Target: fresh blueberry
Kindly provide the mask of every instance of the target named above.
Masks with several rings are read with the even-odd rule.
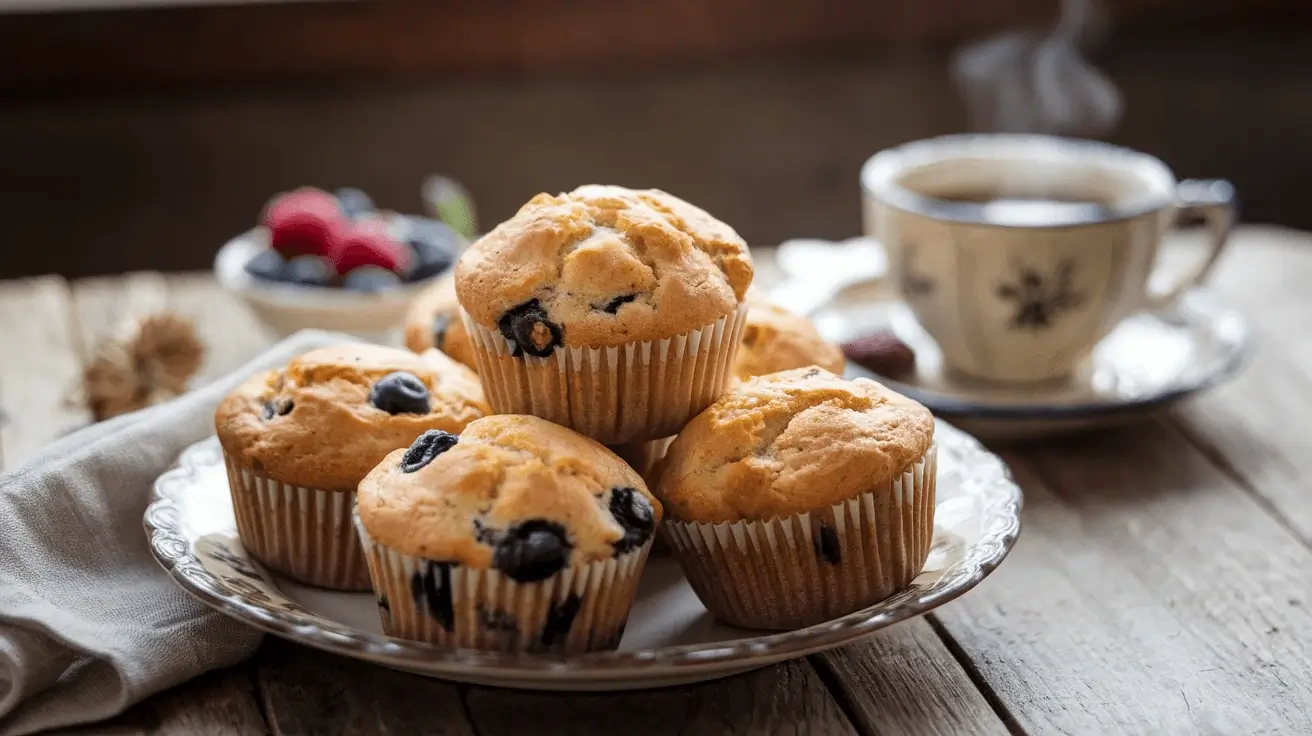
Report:
[[[403,456],[400,468],[403,473],[413,473],[425,467],[437,457],[458,444],[458,436],[441,430],[428,430],[417,438]]]
[[[504,338],[513,343],[513,356],[518,357],[525,353],[538,357],[549,357],[556,346],[563,344],[563,331],[561,327],[548,319],[548,315],[536,298],[510,309],[500,318],[498,325],[500,332]]]
[[[642,494],[637,492],[631,487],[612,488],[609,505],[610,513],[624,531],[624,535],[612,545],[616,556],[628,553],[646,542],[654,529],[654,510],[649,500]]]
[[[462,241],[459,235],[445,223],[424,218],[409,218],[410,227],[406,237],[406,242],[412,253],[412,264],[408,276],[410,281],[418,281],[433,277],[449,269],[457,257]]]
[[[420,281],[434,277],[448,270],[455,261],[455,254],[442,247],[421,241],[409,241],[408,246],[412,255],[411,265],[408,275],[408,280],[412,282]]]
[[[245,268],[246,272],[255,278],[268,281],[279,281],[284,279],[287,263],[281,254],[274,250],[268,249],[256,256],[246,263]]]
[[[625,294],[613,298],[609,301],[602,305],[601,310],[610,314],[617,314],[622,305],[635,301],[637,294]]]
[[[370,390],[369,403],[381,410],[393,415],[402,413],[421,414],[429,412],[431,407],[428,388],[419,378],[409,372],[397,371],[385,376],[377,381]]]
[[[453,253],[458,250],[464,239],[452,228],[442,221],[423,217],[408,217],[407,222],[408,228],[404,237],[409,242],[422,241],[441,248]]]
[[[296,256],[288,262],[285,272],[284,280],[291,283],[309,286],[326,286],[330,284],[334,274],[334,269],[326,260],[318,256],[310,255]]]
[[[353,219],[376,212],[375,204],[363,190],[347,187],[338,189],[334,192],[340,208],[344,214]]]
[[[399,287],[402,283],[401,279],[395,273],[379,267],[365,266],[351,270],[343,280],[343,287],[350,290],[368,293],[380,293]]]
[[[567,565],[572,546],[567,539],[564,527],[555,522],[544,520],[530,520],[517,525],[499,538],[493,554],[493,567],[519,583],[532,583],[547,579],[561,570]]]

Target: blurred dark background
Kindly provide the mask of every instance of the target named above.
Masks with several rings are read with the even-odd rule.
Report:
[[[503,218],[533,194],[593,181],[665,188],[714,212],[756,245],[801,235],[844,237],[860,232],[857,168],[875,150],[907,140],[968,129],[965,108],[948,75],[948,55],[959,43],[1007,28],[1050,23],[1057,14],[1056,0],[758,0],[624,0],[551,3],[520,0],[474,3],[398,0],[346,0],[331,2],[2,14],[0,22],[0,207],[6,225],[0,278],[54,272],[75,276],[143,269],[206,269],[221,242],[253,224],[268,196],[300,184],[363,187],[384,207],[417,211],[421,179],[433,171],[454,175],[471,189],[484,226]],[[1306,0],[1122,0],[1104,3],[1114,27],[1092,59],[1122,90],[1125,116],[1107,138],[1161,156],[1182,176],[1225,176],[1236,182],[1247,220],[1312,228],[1312,5]]]

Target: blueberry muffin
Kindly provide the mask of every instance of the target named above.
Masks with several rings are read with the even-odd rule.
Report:
[[[397,349],[357,344],[313,350],[290,362],[284,369],[255,374],[226,398],[216,410],[216,429],[224,452],[239,534],[246,549],[266,566],[303,582],[336,589],[369,589],[368,573],[349,517],[359,481],[392,450],[409,446],[419,435],[434,428],[458,433],[466,424],[489,413],[475,374],[434,349],[420,355]]]
[[[749,309],[742,332],[740,348],[733,366],[734,378],[740,380],[794,368],[816,366],[841,375],[846,364],[842,350],[822,337],[810,320],[788,311],[757,295],[754,289],[748,292]],[[610,447],[647,479],[675,437],[637,442]],[[658,538],[657,549],[662,547]]]
[[[461,317],[452,277],[448,275],[439,279],[419,295],[412,305],[405,320],[404,340],[407,347],[414,352],[421,353],[431,348],[435,348],[468,367],[476,370],[476,364],[468,333]]]
[[[749,309],[741,337],[741,345],[733,366],[734,376],[740,380],[786,370],[814,365],[841,376],[845,363],[844,356],[840,348],[824,339],[810,320],[776,305],[754,291],[748,296]]]
[[[559,195],[540,194],[468,249],[456,265],[456,288],[489,402],[497,412],[538,415],[610,445],[670,436],[725,390],[745,313],[743,301],[754,272],[746,244],[730,227],[684,201],[661,191],[590,185]]]
[[[675,439],[661,464],[654,492],[664,505],[667,518],[662,532],[700,599],[717,618],[734,625],[762,629],[791,629],[819,623],[865,608],[906,588],[922,569],[931,544],[934,523],[936,459],[933,418],[926,408],[867,379],[849,381],[816,367],[774,373],[739,383],[690,423]]]
[[[358,492],[357,525],[377,595],[384,630],[388,635],[448,646],[504,651],[550,651],[570,653],[617,647],[662,510],[639,476],[605,447],[570,430],[532,416],[500,415],[472,421],[459,435],[436,430],[421,435],[411,447],[393,452],[362,480]]]

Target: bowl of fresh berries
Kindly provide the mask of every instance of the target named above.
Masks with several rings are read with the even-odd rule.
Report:
[[[367,194],[357,189],[340,189],[332,193],[309,186],[275,196],[265,207],[260,225],[230,240],[220,250],[215,259],[215,276],[223,287],[239,295],[267,325],[282,336],[307,328],[339,331],[376,341],[386,341],[400,324],[412,300],[431,281],[449,270],[468,243],[468,236],[457,229],[472,222],[472,215],[456,219],[455,228],[445,220],[378,210]],[[434,205],[439,213],[454,211],[447,202]],[[459,210],[469,214],[468,204]]]

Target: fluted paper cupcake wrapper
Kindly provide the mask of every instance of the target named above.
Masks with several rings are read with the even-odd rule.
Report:
[[[620,445],[613,445],[608,447],[628,464],[647,482],[649,487],[654,486],[651,474],[657,463],[664,457],[675,436],[659,439],[638,441]]]
[[[676,433],[694,416],[719,397],[727,387],[748,308],[742,304],[736,311],[703,327],[675,337],[600,348],[557,347],[549,357],[513,356],[514,344],[499,333],[481,326],[462,310],[478,364],[478,371],[489,403],[496,413],[531,414],[567,427],[609,445],[670,436]]]
[[[671,436],[662,439],[637,441],[622,445],[608,446],[611,450],[628,464],[641,476],[650,488],[656,487],[653,472],[657,463],[662,459],[675,438]],[[657,535],[653,543],[652,552],[657,555],[667,555],[669,550],[663,535]]]
[[[368,590],[370,586],[367,568],[351,520],[355,492],[332,491],[287,484],[258,475],[225,452],[225,459],[239,535],[246,550],[268,568],[304,583],[339,590]]]
[[[510,652],[522,651],[572,653],[616,648],[622,637],[651,542],[620,557],[568,568],[541,582],[519,583],[496,570],[484,570],[406,555],[373,540],[356,517],[356,524],[376,592],[384,632],[390,636],[450,647]]]
[[[695,593],[715,617],[732,625],[757,629],[794,629],[823,622],[868,607],[906,588],[923,568],[933,538],[937,450],[933,446],[923,458],[885,486],[821,510],[762,521],[710,524],[667,521],[663,524],[664,535]]]

